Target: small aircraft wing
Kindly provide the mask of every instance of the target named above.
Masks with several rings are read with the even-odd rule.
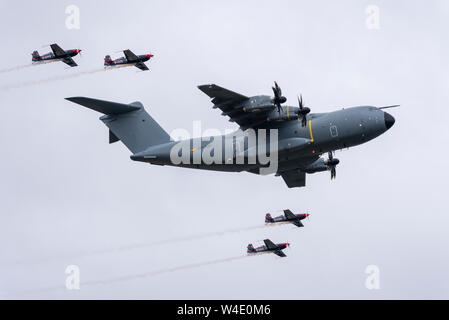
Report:
[[[267,239],[263,240],[267,248],[267,249],[272,250],[276,250],[277,248],[277,247],[271,240]]]
[[[306,184],[306,173],[299,170],[290,170],[292,171],[287,171],[281,174],[282,177],[289,188],[298,187],[304,187]]]
[[[74,60],[70,57],[67,57],[62,60],[62,61],[71,67],[76,67],[77,65]]]
[[[297,220],[293,221],[291,221],[291,223],[298,227],[304,227],[304,226],[301,221]]]
[[[140,63],[136,63],[135,66],[136,67],[143,71],[149,70],[147,66],[142,62],[138,62]]]
[[[284,214],[287,219],[297,219],[297,217],[290,211],[292,210],[287,209],[282,211],[284,212]]]
[[[286,255],[280,250],[277,250],[275,251],[272,252],[280,257],[286,257]]]
[[[56,44],[51,44],[50,46],[52,50],[56,57],[62,57],[67,55],[65,51],[66,50],[64,50]]]
[[[139,58],[130,50],[128,49],[123,51],[128,62],[132,63],[133,62],[138,62],[139,60]]]

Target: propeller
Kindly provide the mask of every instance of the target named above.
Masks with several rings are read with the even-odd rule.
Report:
[[[286,97],[282,96],[282,91],[276,81],[274,82],[275,86],[272,88],[274,95],[273,102],[275,106],[277,106],[278,110],[279,114],[281,110],[281,104],[286,102],[287,101]]]
[[[309,219],[310,215],[309,210],[305,213],[307,214],[306,217],[309,222]]]
[[[298,104],[299,106],[298,115],[302,116],[301,117],[302,128],[303,126],[304,128],[307,124],[307,120],[306,115],[311,112],[310,108],[306,107],[304,107],[303,99],[301,94],[298,98]]]
[[[331,172],[331,180],[336,178],[336,165],[340,164],[339,163],[339,159],[335,158],[333,158],[333,154],[332,152],[328,152],[328,160],[325,161],[326,164],[329,168]]]

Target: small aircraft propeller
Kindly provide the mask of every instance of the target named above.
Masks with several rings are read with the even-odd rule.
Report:
[[[331,172],[331,180],[336,178],[336,167],[339,163],[339,159],[335,158],[333,158],[333,156],[332,152],[328,152],[328,160],[325,161],[326,164],[329,168]]]
[[[311,112],[310,108],[306,107],[304,107],[303,99],[301,94],[298,98],[298,103],[299,107],[298,114],[299,116],[300,114],[301,118],[302,127],[305,127],[307,124],[307,117],[306,119],[307,114]]]
[[[308,211],[306,213],[306,217],[309,222],[309,220],[310,214],[308,209]]]
[[[282,96],[282,91],[276,81],[274,82],[275,86],[272,88],[274,95],[273,102],[275,106],[277,106],[278,110],[279,114],[281,110],[281,104],[286,102],[287,101],[286,97]]]

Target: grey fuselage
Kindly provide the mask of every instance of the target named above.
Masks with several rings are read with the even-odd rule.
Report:
[[[259,141],[260,135],[258,129],[277,129],[278,146],[277,151],[278,164],[277,173],[298,169],[308,173],[323,171],[327,169],[320,157],[323,153],[356,146],[375,138],[388,130],[394,123],[394,118],[389,114],[376,107],[368,106],[353,107],[327,113],[307,114],[307,125],[302,127],[300,119],[276,121],[268,122],[255,129],[257,141]],[[260,168],[267,165],[259,163],[235,163],[235,158],[238,154],[245,153],[248,149],[247,138],[244,131],[240,130],[231,134],[204,138],[197,138],[179,141],[173,141],[150,147],[131,156],[133,160],[146,162],[157,165],[167,165],[209,170],[239,172],[244,171],[257,173]],[[206,148],[215,138],[222,141],[220,161],[212,163],[205,161],[198,154],[205,151],[215,155],[216,150],[212,152]],[[185,163],[173,163],[172,159],[173,153],[172,148],[179,148],[179,143],[188,145],[189,161]],[[226,153],[226,142],[233,146],[232,153]],[[270,141],[268,137],[266,149],[269,150]],[[186,155],[181,152],[179,156]]]

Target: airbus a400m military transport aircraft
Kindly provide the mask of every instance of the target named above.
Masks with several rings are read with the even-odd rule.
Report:
[[[157,165],[163,165],[231,172],[249,172],[259,174],[268,166],[261,158],[251,161],[250,153],[259,155],[261,150],[270,150],[270,162],[276,162],[274,174],[283,178],[289,188],[306,186],[306,173],[330,171],[333,179],[336,174],[336,166],[340,161],[332,157],[332,151],[362,144],[386,132],[394,124],[395,119],[382,109],[396,106],[381,107],[367,106],[353,107],[326,113],[310,113],[310,109],[304,106],[302,98],[298,98],[298,106],[281,105],[287,101],[282,95],[280,87],[275,83],[273,90],[274,96],[261,95],[249,97],[223,88],[213,84],[199,86],[199,89],[210,97],[215,108],[221,109],[222,113],[240,126],[239,130],[231,134],[206,138],[196,138],[179,141],[173,141],[169,135],[146,111],[140,102],[124,104],[83,97],[72,97],[68,100],[105,114],[100,118],[109,129],[109,143],[121,140],[132,153],[131,159]],[[256,134],[257,146],[251,144],[250,128]],[[265,139],[266,130],[277,133],[273,138],[271,134]],[[320,157],[328,152],[327,160]],[[213,162],[205,155],[214,156]],[[231,151],[227,150],[230,144]]]

